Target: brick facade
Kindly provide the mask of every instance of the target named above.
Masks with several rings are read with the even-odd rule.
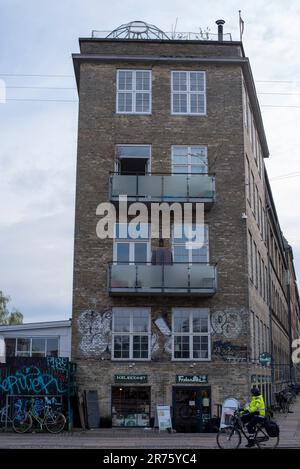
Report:
[[[81,389],[98,389],[101,416],[111,416],[111,387],[114,383],[114,375],[118,373],[148,375],[147,386],[151,386],[151,414],[155,415],[155,404],[172,404],[172,390],[176,383],[176,375],[207,375],[211,393],[211,414],[216,413],[217,407],[228,395],[247,400],[253,382],[263,386],[264,392],[270,394],[270,370],[258,364],[257,350],[253,352],[253,332],[251,326],[251,311],[267,328],[269,338],[271,323],[268,301],[250,279],[249,270],[250,255],[248,243],[249,230],[259,249],[261,258],[268,269],[268,243],[263,240],[247,198],[246,154],[254,176],[262,206],[266,210],[266,200],[263,164],[259,175],[244,120],[243,88],[252,97],[254,89],[249,89],[249,74],[245,84],[245,59],[241,44],[188,41],[137,41],[80,39],[81,53],[74,56],[76,75],[79,91],[79,109],[74,274],[72,356],[78,367],[78,383]],[[99,240],[96,235],[96,225],[99,219],[95,212],[99,203],[108,201],[109,185],[109,173],[114,171],[115,147],[119,144],[151,144],[153,172],[171,173],[171,145],[206,145],[208,150],[208,171],[215,174],[216,186],[216,200],[211,209],[205,213],[205,221],[209,226],[209,261],[217,264],[218,286],[216,294],[209,297],[191,295],[185,296],[109,296],[107,282],[107,265],[113,258],[112,240]],[[162,316],[171,330],[171,316],[173,307],[192,307],[209,308],[211,324],[211,361],[173,361],[170,352],[170,345],[153,321]],[[118,306],[151,308],[152,353],[150,361],[111,361],[111,310]],[[175,70],[206,71],[207,116],[171,116],[170,101],[170,72]],[[118,69],[152,69],[152,115],[125,115],[116,113],[116,74]],[[259,141],[265,142],[261,120],[257,124]],[[157,245],[157,240],[152,240],[152,246]],[[253,109],[256,103],[251,97]],[[261,150],[265,154],[265,143]]]

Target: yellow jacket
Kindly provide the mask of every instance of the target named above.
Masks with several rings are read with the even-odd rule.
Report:
[[[262,395],[258,395],[260,396],[252,396],[249,406],[245,407],[245,409],[250,411],[251,413],[254,412],[258,411],[260,416],[265,416],[265,406],[264,399]]]

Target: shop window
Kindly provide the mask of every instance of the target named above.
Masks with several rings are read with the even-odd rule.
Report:
[[[135,386],[112,386],[112,426],[117,427],[146,427],[150,426],[150,387]]]

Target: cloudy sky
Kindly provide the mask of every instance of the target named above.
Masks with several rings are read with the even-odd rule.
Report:
[[[243,40],[246,54],[250,59],[260,102],[271,155],[267,165],[282,229],[294,248],[298,277],[300,277],[300,176],[298,144],[300,113],[300,65],[299,44],[300,0],[253,0],[249,2],[235,0],[203,2],[196,0],[150,0],[63,0],[0,0],[0,99],[5,84],[7,102],[0,105],[0,289],[13,298],[11,304],[24,312],[25,321],[55,320],[71,318],[72,269],[77,118],[78,107],[71,58],[71,52],[78,52],[78,37],[90,36],[92,29],[111,30],[123,23],[134,20],[144,20],[170,32],[178,17],[177,31],[195,31],[209,27],[213,33],[216,29],[215,20],[221,18],[226,20],[225,31],[233,33],[233,39],[239,39],[238,10],[241,9],[245,25]]]

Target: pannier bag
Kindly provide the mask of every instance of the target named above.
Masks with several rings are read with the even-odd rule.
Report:
[[[279,427],[276,422],[270,420],[265,423],[265,428],[269,437],[275,437],[279,436]]]

